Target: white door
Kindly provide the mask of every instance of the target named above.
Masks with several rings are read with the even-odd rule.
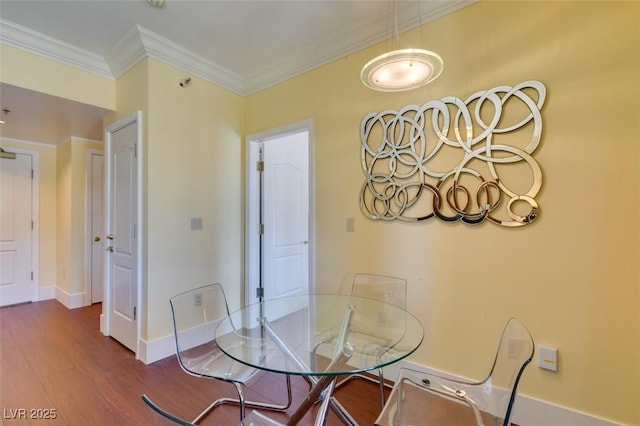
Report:
[[[32,301],[34,293],[32,275],[32,164],[33,160],[31,155],[17,153],[15,159],[5,158],[0,158],[0,306]]]
[[[104,290],[104,244],[104,155],[96,153],[91,153],[90,180],[89,184],[91,188],[90,205],[90,227],[91,231],[89,235],[91,239],[90,271],[90,281],[91,303],[97,303],[102,302]]]
[[[308,292],[309,278],[309,162],[308,147],[309,133],[306,131],[265,141],[262,146],[263,162],[263,189],[262,194],[263,216],[262,260],[264,297],[268,299],[287,295],[304,294]]]
[[[137,119],[112,131],[107,128],[107,152],[108,160],[107,181],[107,199],[106,254],[106,277],[109,289],[107,306],[108,314],[108,334],[133,351],[137,352],[137,305],[138,283],[137,257],[138,253],[137,204],[138,195],[137,168],[138,121]]]

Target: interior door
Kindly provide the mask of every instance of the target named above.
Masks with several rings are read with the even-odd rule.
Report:
[[[262,246],[263,290],[265,298],[273,298],[287,295],[304,294],[308,293],[309,267],[309,177],[308,132],[305,131],[269,140],[263,143],[262,149],[263,161],[262,203],[263,207],[263,229]]]
[[[91,303],[97,303],[102,302],[104,290],[104,202],[104,156],[96,153],[91,153],[91,170],[90,181],[91,189],[90,210],[91,230],[90,234],[91,242],[91,271],[90,275]]]
[[[31,155],[16,153],[15,159],[7,158],[0,158],[0,288],[0,306],[8,305],[32,301],[34,294],[32,275],[32,168],[33,159]]]
[[[108,199],[106,237],[106,261],[108,290],[108,334],[133,351],[137,352],[137,297],[138,281],[137,258],[138,253],[137,204],[137,164],[138,120],[112,131],[107,130],[109,134],[107,147],[109,159],[108,182]]]

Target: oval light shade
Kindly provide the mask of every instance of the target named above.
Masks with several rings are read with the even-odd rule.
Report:
[[[421,49],[403,49],[389,52],[374,58],[365,65],[361,72],[361,79],[364,85],[375,90],[388,92],[410,90],[424,85],[436,79],[441,73],[443,69],[443,62],[441,57],[432,51]]]

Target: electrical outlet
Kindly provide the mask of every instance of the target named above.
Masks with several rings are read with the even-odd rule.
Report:
[[[540,346],[538,348],[538,367],[555,372],[557,372],[558,367],[557,360],[557,348]]]
[[[194,305],[197,306],[201,306],[203,302],[202,299],[202,293],[198,293],[194,295]]]

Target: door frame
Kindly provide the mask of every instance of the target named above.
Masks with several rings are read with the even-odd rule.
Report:
[[[93,167],[92,160],[92,155],[98,155],[105,156],[105,152],[94,149],[87,149],[86,154],[86,159],[85,190],[86,195],[85,204],[86,204],[85,213],[86,218],[85,221],[85,305],[88,306],[92,304],[92,255],[92,215],[94,214],[91,203],[93,195],[93,186],[91,180]],[[106,186],[105,177],[106,173],[103,173],[103,191]],[[100,233],[104,239],[104,226]],[[103,260],[103,280],[105,275],[104,272],[104,257]]]
[[[142,182],[143,171],[142,167],[143,161],[142,112],[137,111],[113,123],[105,128],[105,172],[104,176],[105,188],[105,230],[111,218],[110,214],[112,199],[111,177],[112,134],[117,131],[133,123],[137,123],[137,206],[137,242],[136,277],[137,281],[136,298],[137,313],[136,318],[136,346],[135,355],[136,359],[140,359],[141,331],[141,319],[146,310],[142,303],[142,260],[145,256],[143,251],[145,236],[143,223]],[[106,336],[110,336],[110,316],[112,302],[111,298],[110,271],[107,261],[107,253],[105,250],[104,259],[104,292],[100,325],[101,332]]]
[[[258,286],[260,271],[261,254],[258,227],[260,220],[261,203],[260,198],[260,173],[255,166],[259,158],[260,144],[274,139],[304,131],[308,131],[309,187],[309,228],[308,232],[309,238],[309,292],[313,293],[315,286],[315,235],[315,204],[314,139],[314,119],[307,119],[299,122],[262,132],[248,135],[246,139],[247,144],[245,192],[246,196],[245,206],[245,280],[243,300],[246,305],[253,300],[252,296]]]
[[[31,218],[32,222],[31,243],[32,301],[37,301],[49,299],[55,297],[55,291],[53,287],[45,295],[40,286],[40,281],[39,254],[40,250],[39,239],[40,234],[39,201],[39,184],[40,180],[39,167],[39,152],[30,150],[23,149],[12,146],[3,145],[4,149],[17,154],[30,155],[32,159],[32,176],[31,183],[32,187],[31,196]],[[24,141],[5,138],[4,141],[10,141],[20,143]]]

